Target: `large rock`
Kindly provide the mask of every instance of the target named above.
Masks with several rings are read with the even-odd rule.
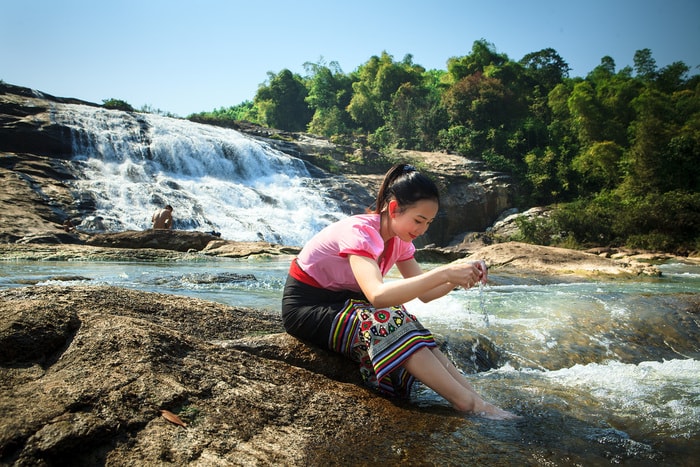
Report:
[[[126,231],[114,233],[95,234],[86,237],[86,245],[120,248],[148,248],[174,250],[184,252],[192,250],[197,251],[203,250],[210,242],[219,238],[211,233],[161,229],[150,229],[142,231]]]
[[[661,275],[660,269],[643,260],[639,261],[632,257],[620,257],[615,259],[591,253],[561,248],[535,245],[516,242],[506,242],[483,247],[471,253],[463,261],[484,260],[488,264],[492,271],[514,273],[522,275],[533,273],[560,277],[569,276],[578,278],[583,277],[633,277],[641,275],[654,277]]]
[[[355,366],[338,355],[315,349],[281,332],[279,317],[259,311],[231,307],[195,299],[131,291],[110,287],[37,287],[0,291],[0,465],[30,466],[41,465],[302,465],[399,463],[409,460],[419,462],[444,459],[446,443],[428,439],[423,434],[451,439],[450,433],[466,422],[449,408],[424,410],[409,404],[385,399],[362,387]],[[177,414],[187,426],[182,428],[161,417],[161,409]]]

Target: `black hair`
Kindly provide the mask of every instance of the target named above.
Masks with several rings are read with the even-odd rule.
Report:
[[[401,210],[403,210],[416,203],[422,200],[433,200],[439,204],[439,192],[437,187],[431,179],[419,172],[414,166],[407,164],[396,164],[387,172],[378,193],[374,208],[374,213],[380,213],[388,204],[392,199],[396,200]]]

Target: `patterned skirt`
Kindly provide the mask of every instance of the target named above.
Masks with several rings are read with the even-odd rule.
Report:
[[[386,394],[402,397],[409,397],[414,377],[403,368],[403,364],[415,352],[424,347],[437,347],[432,334],[419,323],[415,316],[407,312],[403,305],[377,309],[373,308],[367,301],[350,299],[334,320],[329,341],[329,348],[345,355],[360,364],[360,371],[366,384]]]

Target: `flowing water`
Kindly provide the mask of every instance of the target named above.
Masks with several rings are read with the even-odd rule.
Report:
[[[443,348],[483,396],[524,416],[517,423],[478,422],[478,438],[474,438],[474,425],[433,442],[451,446],[450,461],[470,463],[469,456],[460,457],[466,445],[484,444],[484,437],[510,459],[528,458],[530,463],[565,466],[574,461],[553,454],[547,459],[533,460],[530,451],[572,452],[572,458],[589,465],[605,462],[660,463],[664,465],[690,465],[700,452],[700,321],[697,305],[700,285],[700,267],[678,264],[662,265],[663,277],[633,281],[553,282],[546,278],[491,274],[489,284],[482,289],[458,290],[429,304],[413,301],[406,306],[442,341]],[[0,273],[0,288],[40,284],[110,284],[143,290],[198,297],[233,305],[278,310],[290,257],[257,260],[207,259],[167,263],[29,262],[5,262]],[[428,388],[418,386],[413,398],[418,405],[445,408],[447,403]],[[689,309],[694,296],[696,305]]]
[[[700,454],[700,319],[698,315],[700,267],[667,263],[660,278],[632,281],[556,282],[544,277],[491,274],[487,287],[456,291],[428,305],[415,301],[407,305],[438,338],[444,349],[485,397],[524,416],[516,423],[476,421],[449,435],[429,434],[426,439],[444,448],[451,465],[473,464],[475,451],[485,456],[480,463],[556,465],[627,463],[638,465],[696,465]],[[308,173],[303,163],[236,132],[157,116],[126,113],[82,106],[56,104],[51,118],[70,129],[74,149],[75,189],[85,204],[93,203],[96,215],[83,221],[79,228],[89,232],[149,228],[152,211],[166,203],[174,205],[175,227],[184,230],[217,230],[228,240],[265,240],[288,245],[301,245],[327,224],[345,215]],[[0,288],[40,284],[109,284],[142,290],[192,296],[234,305],[278,310],[289,258],[257,260],[204,259],[166,263],[4,262],[0,270]],[[447,404],[430,390],[420,386],[414,395],[416,404],[442,407]]]
[[[247,241],[261,240],[288,245],[301,245],[317,231],[343,216],[341,209],[318,183],[312,178],[301,160],[291,157],[237,131],[153,115],[135,114],[78,105],[56,105],[52,120],[70,130],[73,146],[73,164],[78,180],[72,184],[76,192],[89,197],[95,209],[94,215],[82,222],[78,229],[89,232],[150,229],[152,213],[167,204],[173,205],[174,228],[182,230],[217,231],[228,240]]]

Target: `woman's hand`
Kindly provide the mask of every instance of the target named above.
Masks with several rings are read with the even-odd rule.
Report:
[[[480,282],[486,284],[488,277],[488,269],[485,262],[482,260],[477,261],[463,262],[455,262],[445,266],[445,270],[447,274],[448,281],[453,284],[466,288],[470,288]]]
[[[484,285],[486,285],[488,278],[488,268],[484,260],[480,260],[475,262],[475,266],[479,269],[481,275],[480,276],[479,281]]]

